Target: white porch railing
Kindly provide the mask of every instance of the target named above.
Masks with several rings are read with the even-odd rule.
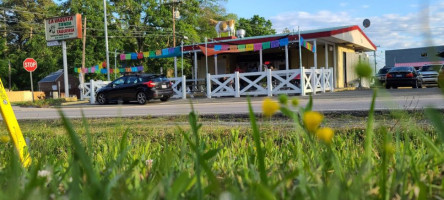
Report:
[[[218,97],[225,97],[256,96],[262,95],[273,96],[280,94],[299,94],[304,96],[308,93],[315,94],[319,91],[323,93],[327,91],[334,92],[333,82],[334,80],[332,68],[324,69],[325,68],[316,69],[312,67],[311,69],[278,70],[276,71],[267,70],[263,72],[258,72],[226,74],[214,75],[207,74],[206,80],[186,80],[185,76],[174,78],[169,78],[172,83],[174,94],[171,98],[179,98],[186,99],[187,93],[192,97],[197,92],[202,93],[206,93],[207,98]],[[97,81],[91,80],[90,83],[83,84],[84,91],[81,95],[81,99],[89,98],[91,103],[95,104],[95,91],[111,82],[105,81]]]
[[[186,91],[187,93],[186,86],[186,79],[184,75],[183,77],[171,78],[168,79],[172,82],[173,96],[170,98],[179,98],[186,99]],[[183,89],[184,87],[185,89],[185,90]]]
[[[99,81],[90,80],[90,82],[88,83],[84,83],[83,86],[81,84],[80,89],[83,87],[83,92],[81,92],[81,100],[88,99],[89,99],[91,104],[95,104],[95,94],[97,90],[104,86],[108,85],[111,82],[109,81],[103,81],[99,80]]]

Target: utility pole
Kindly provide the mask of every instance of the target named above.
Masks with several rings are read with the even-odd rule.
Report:
[[[83,37],[83,42],[82,59],[82,70],[85,68],[85,60],[86,54],[85,56],[86,46],[86,20],[87,20],[86,16],[84,16],[84,20]],[[81,86],[82,92],[83,95],[85,90],[84,86],[85,78],[83,71],[82,71],[80,73],[81,80],[80,81],[82,88]]]
[[[107,23],[107,19],[106,4],[106,0],[103,0],[104,6],[104,20],[105,36],[106,53],[106,59],[107,75],[107,80],[110,81],[110,76],[109,59],[108,44],[108,40]]]

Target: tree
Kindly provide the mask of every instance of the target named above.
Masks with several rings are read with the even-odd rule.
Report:
[[[286,27],[282,30],[282,33],[287,33],[287,34],[292,32]]]
[[[267,35],[276,34],[276,32],[272,27],[272,22],[269,20],[267,20],[263,17],[258,16],[260,15],[254,15],[253,17],[249,19],[241,18],[239,19],[238,24],[236,28],[236,30],[243,29],[246,31],[246,36],[254,36]]]

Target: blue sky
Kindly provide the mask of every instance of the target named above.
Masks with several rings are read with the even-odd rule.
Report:
[[[362,21],[367,18],[371,20],[371,25],[368,29],[363,29],[375,45],[379,46],[377,54],[378,67],[382,67],[385,63],[384,50],[394,49],[398,49],[436,45],[444,45],[444,38],[442,35],[444,32],[444,0],[357,0],[351,1],[335,0],[236,0],[229,0],[221,5],[226,8],[228,13],[236,13],[238,17],[249,18],[256,14],[271,20],[273,24],[273,28],[279,33],[285,28],[297,30],[298,25],[303,30],[309,30],[330,27],[348,25],[358,25],[362,28]]]

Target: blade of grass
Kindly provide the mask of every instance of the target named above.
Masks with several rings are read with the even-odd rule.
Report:
[[[253,136],[256,149],[256,156],[258,164],[259,174],[260,172],[261,183],[265,186],[269,185],[268,184],[268,178],[266,174],[265,165],[265,158],[264,153],[265,153],[261,146],[261,138],[259,130],[257,125],[256,120],[251,103],[251,101],[249,97],[248,97],[247,101],[248,101],[249,114],[251,125],[253,132]]]

